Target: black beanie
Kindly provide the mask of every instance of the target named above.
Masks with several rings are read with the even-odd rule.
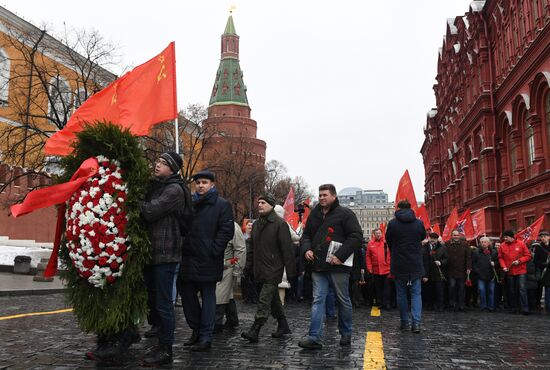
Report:
[[[269,204],[273,207],[275,207],[276,203],[276,201],[273,195],[268,193],[264,193],[257,199],[262,200],[263,200]]]
[[[165,152],[159,157],[166,161],[171,169],[174,173],[178,173],[183,165],[183,161],[180,155],[174,152]]]
[[[513,231],[511,230],[507,230],[502,233],[502,237],[507,236],[513,238],[515,238],[515,235]]]

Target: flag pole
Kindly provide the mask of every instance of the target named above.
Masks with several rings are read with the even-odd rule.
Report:
[[[179,126],[178,117],[176,117],[174,122],[175,128],[175,152],[179,154],[180,154],[179,149]]]

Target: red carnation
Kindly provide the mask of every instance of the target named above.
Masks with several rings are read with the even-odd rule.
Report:
[[[111,262],[110,266],[111,270],[118,270],[119,266],[118,262],[116,260],[112,262]]]
[[[114,254],[115,252],[113,247],[111,246],[110,246],[106,248],[105,251],[107,253],[110,255]]]
[[[107,265],[108,261],[108,258],[106,257],[100,257],[98,261],[98,263],[100,266],[104,266]]]
[[[101,161],[101,166],[104,167],[108,167],[110,164],[110,162],[108,161],[103,161],[102,163]]]
[[[83,266],[87,268],[88,269],[92,269],[95,265],[95,261],[87,259],[82,262]]]
[[[330,234],[334,233],[334,229],[332,227],[328,227],[328,229],[327,229],[329,234]]]
[[[80,274],[82,277],[87,279],[92,276],[92,272],[88,270],[80,270]]]
[[[330,236],[327,236],[326,239],[327,242],[331,242],[331,240],[332,240]]]
[[[107,283],[111,284],[115,282],[116,278],[114,276],[110,275],[111,276],[107,276],[106,279]]]

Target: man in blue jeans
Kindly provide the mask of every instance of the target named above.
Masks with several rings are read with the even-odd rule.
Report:
[[[174,341],[175,317],[173,301],[173,284],[178,263],[181,259],[183,238],[179,223],[180,211],[184,209],[187,189],[179,173],[183,160],[177,153],[168,152],[162,154],[156,162],[154,176],[151,182],[151,188],[144,201],[140,203],[141,216],[146,220],[151,244],[151,262],[145,268],[144,275],[149,295],[148,302],[150,310],[150,324],[158,326],[158,346],[153,347],[143,359],[143,366],[156,366],[172,363],[172,345]]]
[[[409,327],[409,311],[407,294],[410,289],[411,299],[412,333],[419,333],[420,329],[422,305],[421,288],[421,278],[426,275],[423,264],[422,247],[421,243],[426,237],[426,233],[422,221],[417,219],[414,212],[411,208],[411,204],[406,200],[402,200],[398,202],[398,209],[395,213],[395,218],[389,221],[386,232],[386,240],[391,250],[391,255],[390,270],[395,280],[397,296],[397,303],[399,308],[401,321],[400,330],[407,330]]]
[[[329,286],[333,288],[338,302],[338,325],[341,336],[340,346],[351,346],[352,322],[352,305],[349,294],[349,285],[351,265],[348,261],[352,261],[354,252],[358,254],[363,237],[362,230],[354,213],[349,209],[340,206],[338,200],[335,187],[331,183],[319,186],[319,203],[312,211],[308,219],[301,241],[302,250],[305,251],[305,257],[312,265],[313,300],[312,304],[310,330],[307,338],[299,342],[300,347],[308,349],[318,349],[322,348],[321,340],[326,308],[326,301],[329,290]]]

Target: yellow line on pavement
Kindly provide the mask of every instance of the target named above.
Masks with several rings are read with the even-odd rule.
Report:
[[[34,312],[22,314],[18,314],[10,316],[4,316],[0,317],[0,321],[27,317],[31,316],[50,315],[69,312],[73,311],[72,307],[67,309],[63,309],[54,311],[40,312]]]
[[[384,353],[382,339],[382,332],[367,332],[364,355],[364,370],[372,369],[381,370],[386,370],[386,366],[384,357]]]
[[[375,316],[377,317],[381,315],[380,308],[376,306],[373,306],[371,310],[371,316]]]

